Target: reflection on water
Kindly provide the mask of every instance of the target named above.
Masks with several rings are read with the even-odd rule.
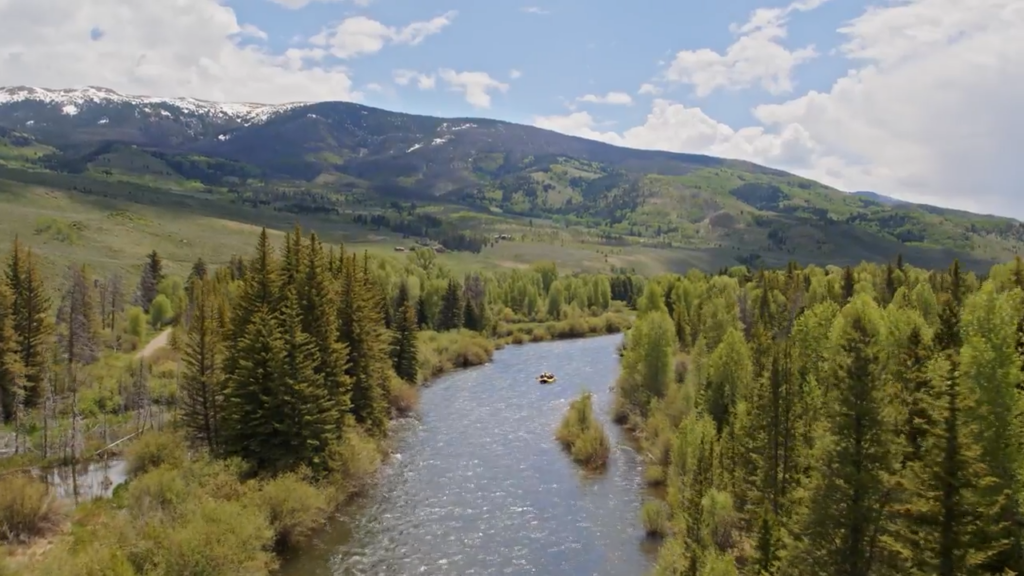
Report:
[[[102,497],[110,497],[115,487],[125,481],[127,477],[127,469],[124,460],[118,459],[81,463],[73,470],[71,466],[61,466],[40,472],[53,494],[60,498],[75,501],[84,501]]]
[[[284,576],[332,576],[366,574],[446,574],[631,575],[648,571],[653,552],[645,542],[637,516],[643,496],[640,459],[608,416],[612,393],[608,390],[618,373],[617,347],[620,335],[584,340],[511,347],[499,352],[492,364],[446,376],[423,392],[420,421],[408,420],[396,424],[397,454],[384,469],[381,485],[364,499],[347,509],[332,527],[287,561],[280,571]],[[615,446],[607,472],[593,477],[579,472],[552,437],[569,402],[585,388],[590,390]],[[555,385],[537,385],[535,376],[548,369],[559,377]]]

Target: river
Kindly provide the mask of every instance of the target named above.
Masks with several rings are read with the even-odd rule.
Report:
[[[625,434],[610,422],[611,385],[619,372],[617,349],[621,335],[580,340],[512,346],[496,353],[493,363],[441,377],[422,393],[419,421],[407,419],[395,424],[396,453],[383,468],[381,481],[369,494],[349,507],[328,528],[285,561],[279,573],[283,576],[542,574],[639,576],[649,571],[655,551],[646,542],[637,516],[644,496],[641,461]],[[615,446],[606,473],[590,476],[578,470],[554,439],[554,432],[569,404],[585,387],[594,393],[595,406]],[[559,380],[553,385],[539,385],[534,378],[543,370],[553,371]]]

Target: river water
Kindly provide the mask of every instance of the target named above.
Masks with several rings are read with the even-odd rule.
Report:
[[[655,552],[646,542],[637,516],[645,494],[641,478],[641,462],[626,436],[610,422],[611,385],[619,373],[617,347],[622,337],[617,335],[581,340],[513,346],[497,352],[491,364],[443,376],[422,393],[419,421],[406,419],[395,425],[396,453],[383,470],[381,482],[371,493],[345,510],[329,528],[284,562],[281,576],[404,575],[639,575],[648,572]],[[585,388],[594,393],[595,406],[615,446],[606,472],[598,475],[586,475],[573,464],[554,439],[554,432],[569,403]],[[554,385],[539,385],[534,377],[547,369],[559,378]]]

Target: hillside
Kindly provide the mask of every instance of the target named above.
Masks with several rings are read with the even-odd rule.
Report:
[[[198,199],[222,212],[245,206],[286,214],[330,218],[375,229],[431,239],[455,250],[489,250],[493,233],[516,231],[520,239],[606,247],[604,251],[659,253],[656,269],[693,265],[776,264],[787,261],[850,263],[892,259],[898,253],[920,265],[940,265],[957,256],[978,270],[1016,254],[1024,240],[1024,226],[1015,220],[903,203],[875,194],[848,194],[791,174],[745,162],[696,155],[627,149],[516,124],[486,119],[449,119],[403,114],[345,102],[298,103],[282,105],[236,104],[124,95],[102,88],[63,90],[0,87],[0,178],[61,190],[98,194],[137,203],[160,204],[170,201],[156,195],[172,193],[192,206]]]

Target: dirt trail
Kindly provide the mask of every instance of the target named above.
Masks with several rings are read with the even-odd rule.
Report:
[[[137,359],[146,358],[150,356],[158,350],[168,345],[172,329],[168,328],[151,340],[136,356]]]

